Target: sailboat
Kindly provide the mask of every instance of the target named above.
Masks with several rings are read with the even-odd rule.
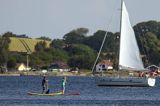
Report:
[[[137,71],[145,71],[145,69],[143,65],[142,59],[141,59],[139,50],[135,36],[134,30],[133,29],[130,23],[128,12],[126,8],[125,4],[123,0],[121,0],[121,10],[120,33],[120,42],[119,59],[119,67],[118,72],[120,73],[125,70],[132,70],[130,69]],[[106,86],[143,86],[141,87],[151,86],[151,87],[155,86],[156,79],[153,77],[134,77],[129,76],[125,77],[119,76],[114,77],[102,76],[96,76],[96,81],[97,85]]]

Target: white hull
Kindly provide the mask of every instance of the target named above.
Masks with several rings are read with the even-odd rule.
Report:
[[[138,77],[96,77],[96,81],[97,85],[102,86],[131,86],[140,87],[144,87],[151,86],[151,87],[155,86],[155,82],[156,82],[155,78]]]

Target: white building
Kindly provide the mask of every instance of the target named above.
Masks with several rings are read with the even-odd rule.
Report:
[[[28,71],[32,68],[29,67],[26,67],[26,65],[22,63],[21,64],[17,64],[17,70],[20,71]]]
[[[113,68],[113,63],[109,60],[103,60],[97,64],[96,67],[96,71],[99,72],[108,70],[112,70]]]

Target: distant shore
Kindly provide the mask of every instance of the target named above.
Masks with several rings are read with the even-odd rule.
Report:
[[[45,76],[43,75],[48,76],[89,76],[87,77],[91,76],[103,76],[114,77],[119,76],[126,77],[130,76],[135,77],[146,77],[151,75],[149,74],[154,74],[152,73],[143,72],[129,71],[113,71],[115,70],[110,71],[100,72],[94,73],[94,75],[92,73],[90,70],[81,70],[83,71],[75,72],[46,72],[45,74],[41,71],[36,71],[20,72],[10,72],[0,73],[0,76]],[[159,73],[157,76],[151,76],[153,77],[159,77],[160,75]]]
[[[93,76],[92,73],[93,72],[83,72],[77,73],[79,72],[75,73],[77,72],[49,72],[45,73],[45,74],[39,71],[35,71],[37,72],[10,72],[0,73],[0,76],[45,76],[43,75],[50,76]]]
[[[36,72],[31,71],[27,72],[10,72],[0,73],[0,76],[45,76],[43,75],[50,76],[93,76],[92,72],[89,70],[87,71],[73,72],[49,72],[45,73],[45,74],[40,71],[34,71]],[[137,76],[137,73],[134,73],[125,71],[120,73],[115,71],[106,71],[108,72],[100,73],[95,73],[95,75],[102,75],[102,74],[106,76],[118,76],[116,75],[123,76],[128,76],[132,75],[133,76]]]

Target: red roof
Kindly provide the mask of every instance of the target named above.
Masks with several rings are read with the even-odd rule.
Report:
[[[99,64],[106,64],[112,66],[114,64],[109,60],[103,60],[98,63]]]

